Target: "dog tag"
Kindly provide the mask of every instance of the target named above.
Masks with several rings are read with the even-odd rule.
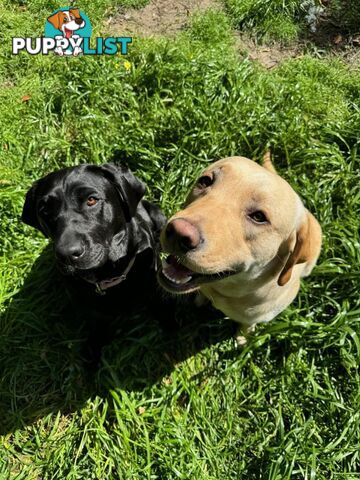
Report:
[[[106,291],[101,289],[100,285],[97,283],[96,282],[96,287],[95,289],[96,293],[102,296],[106,294]]]

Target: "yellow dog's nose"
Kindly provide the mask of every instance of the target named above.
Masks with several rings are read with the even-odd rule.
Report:
[[[184,218],[178,218],[169,222],[166,228],[165,233],[166,239],[169,247],[173,253],[186,253],[187,251],[196,249],[200,245],[201,236],[199,231],[197,227],[196,227]]]

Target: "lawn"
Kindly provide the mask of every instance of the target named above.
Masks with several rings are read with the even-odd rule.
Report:
[[[338,57],[309,47],[303,55],[266,70],[237,49],[232,29],[245,26],[262,40],[263,25],[253,10],[259,2],[248,0],[248,20],[236,21],[242,2],[226,0],[224,9],[191,16],[188,27],[173,38],[136,38],[128,56],[66,58],[10,54],[12,36],[41,36],[46,17],[62,3],[39,0],[9,2],[0,0],[1,35],[0,78],[0,325],[0,479],[162,479],[216,480],[261,479],[354,480],[360,478],[360,300],[360,242],[360,64],[347,64]],[[165,333],[145,311],[122,319],[116,339],[104,349],[98,371],[90,371],[81,354],[86,328],[86,316],[74,324],[53,265],[51,249],[42,235],[19,221],[25,193],[34,180],[55,169],[85,162],[102,163],[118,157],[148,184],[147,196],[170,214],[181,205],[187,190],[206,163],[226,156],[240,154],[259,160],[268,147],[272,150],[276,168],[292,185],[323,226],[323,251],[313,274],[303,281],[301,292],[291,306],[268,325],[260,326],[244,349],[235,348],[230,320],[185,310],[175,334]],[[91,18],[96,35],[106,32],[105,18],[117,10],[116,1],[77,2]],[[303,28],[297,9],[274,12]],[[147,3],[126,0],[123,5],[134,6]]]

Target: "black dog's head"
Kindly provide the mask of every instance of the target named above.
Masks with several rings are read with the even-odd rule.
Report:
[[[98,166],[87,164],[54,172],[35,182],[27,194],[22,214],[22,221],[36,228],[54,241],[55,254],[64,273],[74,273],[78,271],[87,271],[102,267],[108,261],[114,262],[136,248],[134,236],[131,232],[131,224],[139,203],[145,192],[145,187],[126,167],[109,164]]]

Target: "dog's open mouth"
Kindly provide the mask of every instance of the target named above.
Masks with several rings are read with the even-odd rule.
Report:
[[[217,281],[237,273],[237,271],[225,271],[212,274],[201,274],[193,271],[181,264],[178,258],[173,255],[169,255],[160,268],[158,274],[159,283],[168,291],[179,293],[186,293],[198,289],[201,284]]]
[[[66,38],[68,39],[72,37],[73,31],[65,27],[64,26],[64,30]]]

